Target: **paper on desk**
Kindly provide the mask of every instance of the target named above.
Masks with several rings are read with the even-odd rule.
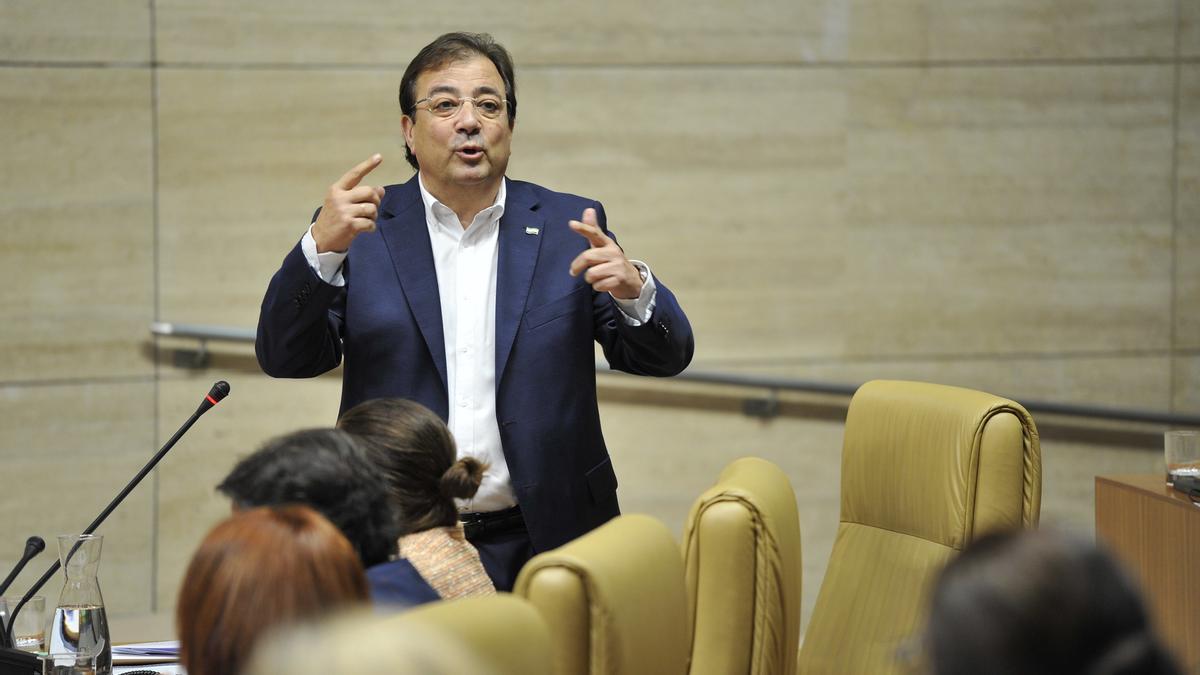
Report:
[[[114,666],[113,671],[113,675],[121,675],[125,673],[137,672],[145,670],[150,670],[160,675],[186,675],[186,671],[180,664],[161,664],[152,666],[142,665]]]
[[[112,646],[113,665],[133,664],[164,663],[178,661],[179,653],[179,641],[163,641],[159,642],[136,643]]]

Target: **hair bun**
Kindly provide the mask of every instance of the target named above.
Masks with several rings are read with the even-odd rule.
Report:
[[[463,457],[454,462],[443,474],[440,480],[440,493],[447,497],[465,499],[473,497],[479,488],[488,465],[473,457]]]

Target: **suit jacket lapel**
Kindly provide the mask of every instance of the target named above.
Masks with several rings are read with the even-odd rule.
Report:
[[[537,199],[526,184],[509,181],[504,214],[499,224],[495,346],[496,350],[496,383],[498,388],[524,311],[539,253],[545,224],[543,219],[537,211],[538,205]]]
[[[447,373],[444,336],[437,277],[423,203],[421,198],[416,176],[400,186],[389,189],[382,206],[383,216],[378,222],[378,230],[391,257],[400,286],[440,375],[443,386],[447,386]]]

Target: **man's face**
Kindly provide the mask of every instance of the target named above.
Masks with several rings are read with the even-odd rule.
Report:
[[[402,123],[405,140],[416,157],[427,188],[440,199],[452,199],[456,191],[473,192],[480,189],[497,189],[507,167],[512,133],[507,108],[493,120],[480,113],[472,102],[464,102],[455,115],[443,118],[426,109],[431,102],[427,101],[417,107],[412,116],[403,116]],[[416,100],[449,95],[457,99],[487,97],[498,98],[503,102],[506,93],[503,80],[492,62],[481,54],[467,59],[453,62],[420,74],[416,80]]]

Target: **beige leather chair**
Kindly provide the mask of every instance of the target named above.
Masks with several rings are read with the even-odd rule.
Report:
[[[550,632],[538,611],[522,599],[508,594],[426,604],[400,614],[382,615],[367,611],[336,618],[330,622],[294,628],[268,638],[255,653],[246,675],[359,675],[366,673],[383,675],[552,675]]]
[[[646,515],[621,515],[593,531],[557,549],[537,555],[520,571],[514,591],[538,607],[550,629],[555,672],[559,675],[685,675],[688,667],[688,634],[682,560],[677,543],[665,525]]]
[[[800,531],[795,492],[781,468],[760,458],[742,458],[725,467],[716,484],[695,501],[684,530],[683,547],[692,639],[690,675],[790,675],[795,674],[800,625],[801,567]]]
[[[951,556],[978,535],[993,528],[1036,527],[1040,510],[1041,458],[1037,431],[1029,414],[1017,403],[977,391],[917,382],[875,381],[863,385],[852,399],[846,422],[842,464],[840,523],[831,557],[800,651],[800,673],[904,673],[904,647],[911,646],[922,621],[933,576]]]

